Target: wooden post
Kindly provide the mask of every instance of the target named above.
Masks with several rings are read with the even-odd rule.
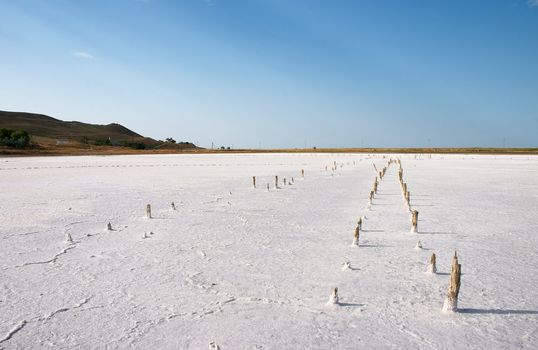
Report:
[[[284,188],[287,184],[287,182],[285,177],[284,176],[283,180]]]
[[[256,178],[254,175],[252,178],[253,188],[256,188]]]
[[[339,288],[335,287],[332,292],[328,302],[327,301],[327,305],[332,305],[337,304],[339,303],[338,290],[338,289]]]
[[[275,188],[278,188],[278,176],[275,176]]]
[[[460,287],[461,277],[461,265],[458,261],[457,254],[455,253],[453,260],[451,271],[451,277],[446,299],[444,303],[443,310],[445,312],[453,312],[457,311],[458,303],[458,299]]]
[[[303,168],[301,171],[301,175],[303,179],[304,177],[305,172]],[[327,167],[324,169],[327,170]]]
[[[171,205],[172,210],[176,211],[177,209],[174,202],[172,202]]]
[[[148,219],[151,219],[152,218],[151,209],[151,205],[149,204],[147,204],[146,209],[146,215]]]
[[[412,213],[412,232],[416,233],[417,231],[418,233],[417,227],[418,229],[418,216],[419,212],[417,210],[413,210]]]
[[[428,272],[435,274],[437,270],[436,269],[436,256],[433,252],[430,258],[430,263],[429,267]]]
[[[107,229],[108,231],[112,231],[113,229],[111,224],[110,221],[107,225]]]
[[[69,243],[73,243],[73,240],[71,235],[67,230],[66,235],[66,242]]]
[[[355,229],[354,238],[352,244],[354,246],[359,246],[360,230],[360,226],[359,223]]]

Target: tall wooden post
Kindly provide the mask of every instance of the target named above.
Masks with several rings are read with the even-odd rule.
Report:
[[[443,307],[443,311],[448,312],[453,312],[457,311],[458,303],[458,299],[460,287],[461,277],[461,265],[458,261],[457,254],[455,253],[453,260],[451,271],[451,277],[446,299]]]

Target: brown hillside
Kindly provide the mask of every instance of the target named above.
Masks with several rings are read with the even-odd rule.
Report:
[[[155,143],[156,141],[142,136],[119,124],[97,125],[73,121],[62,121],[45,115],[28,113],[0,111],[0,128],[6,128],[19,130],[25,130],[34,136],[56,139],[68,139],[81,140],[85,138],[89,140],[96,140],[111,139],[121,141],[148,141]]]

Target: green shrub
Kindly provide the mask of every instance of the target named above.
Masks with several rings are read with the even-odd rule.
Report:
[[[4,145],[9,147],[20,148],[24,148],[30,145],[30,136],[27,131],[21,130],[14,130],[2,128],[0,130],[0,145]]]
[[[125,147],[129,147],[130,148],[139,150],[146,149],[147,147],[147,145],[141,142],[125,142],[124,145]]]
[[[110,146],[112,144],[110,139],[101,139],[99,140],[95,140],[94,144],[97,146]]]

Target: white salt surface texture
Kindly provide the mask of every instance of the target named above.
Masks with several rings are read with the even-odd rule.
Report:
[[[407,155],[311,154],[180,155],[16,158],[0,158],[0,349],[206,349],[212,344],[222,349],[538,349],[538,157],[519,156]],[[400,158],[411,195],[411,208],[419,211],[419,233],[410,233],[409,213],[400,190],[396,163],[389,167],[367,212],[368,198],[376,168],[384,168],[389,157]],[[453,250],[457,250],[462,269],[458,313],[443,313]],[[364,215],[360,249],[349,246],[359,217]],[[293,185],[274,189],[274,176],[296,179]],[[339,304],[332,308],[325,305],[332,289],[338,286]],[[437,253],[437,274],[426,273],[432,252]],[[146,204],[151,204],[152,219],[146,218]],[[342,261],[348,261],[353,268],[342,271]],[[425,249],[412,249],[419,239]],[[252,188],[252,176],[256,176],[258,187]],[[66,241],[66,231],[72,236],[72,242]]]

